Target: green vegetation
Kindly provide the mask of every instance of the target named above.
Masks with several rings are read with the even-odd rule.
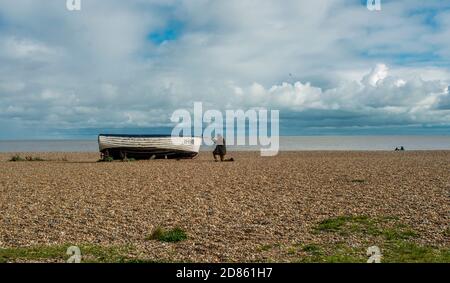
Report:
[[[450,248],[440,248],[429,246],[423,246],[412,242],[404,241],[394,241],[392,242],[385,242],[380,245],[382,256],[382,262],[387,263],[450,263]],[[337,244],[311,244],[303,246],[299,251],[303,255],[293,261],[305,263],[365,263],[368,259],[366,253],[368,246],[362,245],[355,247],[350,247],[343,243]],[[290,256],[296,253],[291,246],[287,251]]]
[[[383,262],[400,263],[450,263],[450,248],[441,248],[426,246],[419,245],[415,243],[406,241],[395,241],[387,244],[384,251],[383,256]]]
[[[113,157],[109,156],[107,157],[106,157],[102,159],[98,160],[98,162],[111,162],[115,161]],[[119,161],[126,162],[133,162],[138,161],[134,158],[125,158],[123,159],[118,159]]]
[[[409,239],[416,238],[419,236],[415,231],[408,229],[401,229],[398,227],[396,228],[390,228],[383,230],[383,234],[386,239],[386,240],[390,241],[395,240],[405,240]]]
[[[97,162],[113,162],[114,160],[114,158],[110,156],[109,156],[107,157],[106,157],[102,159],[101,159]]]
[[[45,160],[39,157],[25,156],[27,157],[23,158],[19,155],[16,155],[10,158],[12,159],[8,160],[12,162],[31,161],[45,161]]]
[[[307,263],[358,263],[365,262],[368,260],[364,255],[365,251],[361,253],[359,250],[347,247],[343,244],[339,244],[331,246],[322,246],[315,244],[310,244],[303,247],[302,251],[307,255],[302,257],[297,260],[298,262]]]
[[[0,262],[7,262],[17,260],[19,259],[24,260],[28,260],[32,261],[42,259],[64,259],[66,250],[61,246],[42,246],[44,247],[14,248],[0,249]]]
[[[376,217],[343,215],[336,217],[325,219],[312,228],[312,232],[322,239],[314,242],[287,245],[276,244],[292,262],[309,263],[366,263],[368,259],[367,250],[370,246],[379,246],[382,256],[382,262],[389,263],[450,263],[450,246],[446,245],[438,247],[420,244],[420,234],[409,226],[401,222],[399,218],[391,216]],[[259,246],[258,252],[265,252],[271,250],[275,244]],[[449,229],[442,231],[444,236],[448,235]]]
[[[373,235],[377,235],[381,232],[376,227],[377,222],[365,216],[339,216],[339,217],[327,219],[319,223],[315,230],[317,232],[337,232],[342,235],[345,235],[351,233],[363,233]]]
[[[157,227],[152,233],[151,235],[146,238],[146,240],[157,240],[163,242],[179,242],[187,239],[187,235],[185,231],[184,231],[180,228],[176,228],[168,230],[166,230],[160,227]]]
[[[8,160],[12,162],[25,161],[25,159],[18,155],[16,155],[10,158],[12,159]]]
[[[9,262],[66,262],[70,256],[66,254],[67,248],[72,246],[68,244],[66,245],[44,246],[26,247],[14,248],[0,249],[0,263]],[[105,247],[94,245],[78,245],[81,251],[83,263],[133,263],[156,262],[151,260],[141,259],[132,257],[129,255],[133,250],[132,246],[116,247]]]
[[[405,240],[419,237],[418,233],[414,231],[407,226],[399,223],[396,218],[388,217],[374,218],[370,218],[366,216],[341,216],[332,218],[321,221],[314,229],[316,233],[330,232],[337,233],[342,236],[345,236],[353,234],[362,234],[368,236],[383,236],[387,241],[398,240]]]
[[[259,249],[259,251],[268,251],[272,249],[273,247],[272,245],[266,244],[267,245],[262,245]]]
[[[257,248],[258,252],[265,252],[269,251],[273,249],[277,249],[281,248],[281,244],[279,243],[275,243],[273,244],[264,244]]]
[[[320,246],[313,244],[309,244],[302,247],[302,251],[315,256],[318,256],[322,254],[322,250],[321,250]]]
[[[315,244],[310,244],[300,247],[299,252],[303,255],[295,261],[302,262],[358,262],[362,263],[366,262],[368,258],[366,254],[367,248],[375,243],[380,247],[383,256],[381,262],[404,263],[431,263],[435,262],[450,263],[450,249],[448,246],[443,248],[421,245],[413,241],[420,236],[417,232],[399,221],[396,217],[375,217],[371,218],[366,216],[340,216],[321,221],[314,229],[314,233],[332,233],[345,238],[357,236],[365,240],[351,247],[343,243],[349,241],[343,241],[338,244],[329,243]],[[288,249],[287,253],[291,255],[297,254],[292,247]]]

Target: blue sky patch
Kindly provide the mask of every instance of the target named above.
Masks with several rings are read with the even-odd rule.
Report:
[[[159,45],[166,41],[172,41],[177,39],[181,36],[183,28],[183,24],[181,22],[173,20],[168,23],[163,29],[156,31],[151,32],[148,36],[148,39],[155,44]]]

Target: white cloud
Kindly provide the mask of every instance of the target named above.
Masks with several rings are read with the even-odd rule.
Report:
[[[378,83],[383,82],[383,80],[387,77],[388,73],[388,67],[384,64],[378,64],[372,71],[372,72],[365,77],[364,76],[363,82],[373,87],[376,87]]]
[[[14,59],[26,59],[37,60],[41,59],[41,57],[50,55],[51,51],[48,47],[43,44],[25,39],[19,39],[14,37],[12,38],[8,38],[3,41],[1,46],[5,55]]]
[[[418,77],[407,80],[390,75],[387,66],[379,63],[368,75],[363,75],[361,81],[342,81],[340,85],[334,88],[328,89],[313,86],[309,83],[298,82],[293,84],[285,83],[271,87],[266,89],[259,84],[255,84],[244,90],[239,87],[235,97],[241,98],[237,104],[249,107],[255,105],[278,108],[287,111],[298,112],[308,110],[343,110],[358,113],[377,113],[381,125],[386,122],[383,118],[384,112],[401,115],[405,121],[426,123],[432,114],[434,122],[439,121],[443,123],[449,123],[448,112],[442,111],[441,113],[437,110],[441,101],[448,99],[448,86],[440,81],[426,81]]]
[[[70,127],[153,126],[168,123],[171,111],[177,108],[192,107],[194,101],[202,101],[209,108],[242,108],[263,106],[277,108],[300,119],[314,116],[318,126],[355,125],[359,126],[372,125],[449,124],[450,98],[445,89],[450,84],[449,53],[450,40],[447,4],[440,1],[401,0],[384,3],[382,13],[371,13],[364,6],[337,0],[296,1],[208,1],[162,0],[108,1],[94,0],[84,1],[82,12],[73,13],[65,10],[65,1],[39,1],[23,0],[19,6],[15,0],[2,0],[0,7],[0,127],[14,117],[21,124],[61,128]],[[173,20],[182,24],[178,36],[159,45],[148,40],[151,32],[164,30]],[[435,10],[434,26],[429,24],[422,11]]]

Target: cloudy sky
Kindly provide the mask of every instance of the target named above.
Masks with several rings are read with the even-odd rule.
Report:
[[[370,12],[363,0],[185,0],[82,0],[82,10],[75,12],[66,10],[66,0],[0,0],[0,139],[35,138],[65,138],[95,136],[98,132],[117,131],[157,131],[171,126],[169,118],[176,108],[192,109],[194,101],[200,101],[209,109],[246,109],[261,107],[280,110],[282,135],[334,134],[399,134],[450,135],[450,0],[382,0],[382,12]]]

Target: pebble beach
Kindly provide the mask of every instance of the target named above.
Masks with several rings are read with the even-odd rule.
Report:
[[[26,247],[68,244],[93,244],[106,247],[133,245],[133,250],[128,256],[156,261],[187,262],[294,262],[303,256],[303,251],[291,248],[307,244],[326,245],[343,244],[363,250],[365,246],[380,241],[379,236],[363,234],[345,235],[337,233],[317,233],[317,225],[327,219],[344,216],[364,216],[376,219],[392,219],[413,229],[418,235],[412,241],[418,244],[448,249],[450,245],[449,231],[450,213],[450,151],[384,152],[283,152],[275,157],[260,157],[259,152],[234,152],[230,154],[236,162],[214,162],[210,153],[203,152],[193,160],[163,160],[99,163],[97,153],[19,153],[24,157],[28,155],[41,158],[45,161],[21,162],[8,161],[14,154],[0,153],[0,248]],[[187,232],[187,240],[177,243],[170,243],[148,240],[148,235],[157,227],[172,228],[177,226]]]

